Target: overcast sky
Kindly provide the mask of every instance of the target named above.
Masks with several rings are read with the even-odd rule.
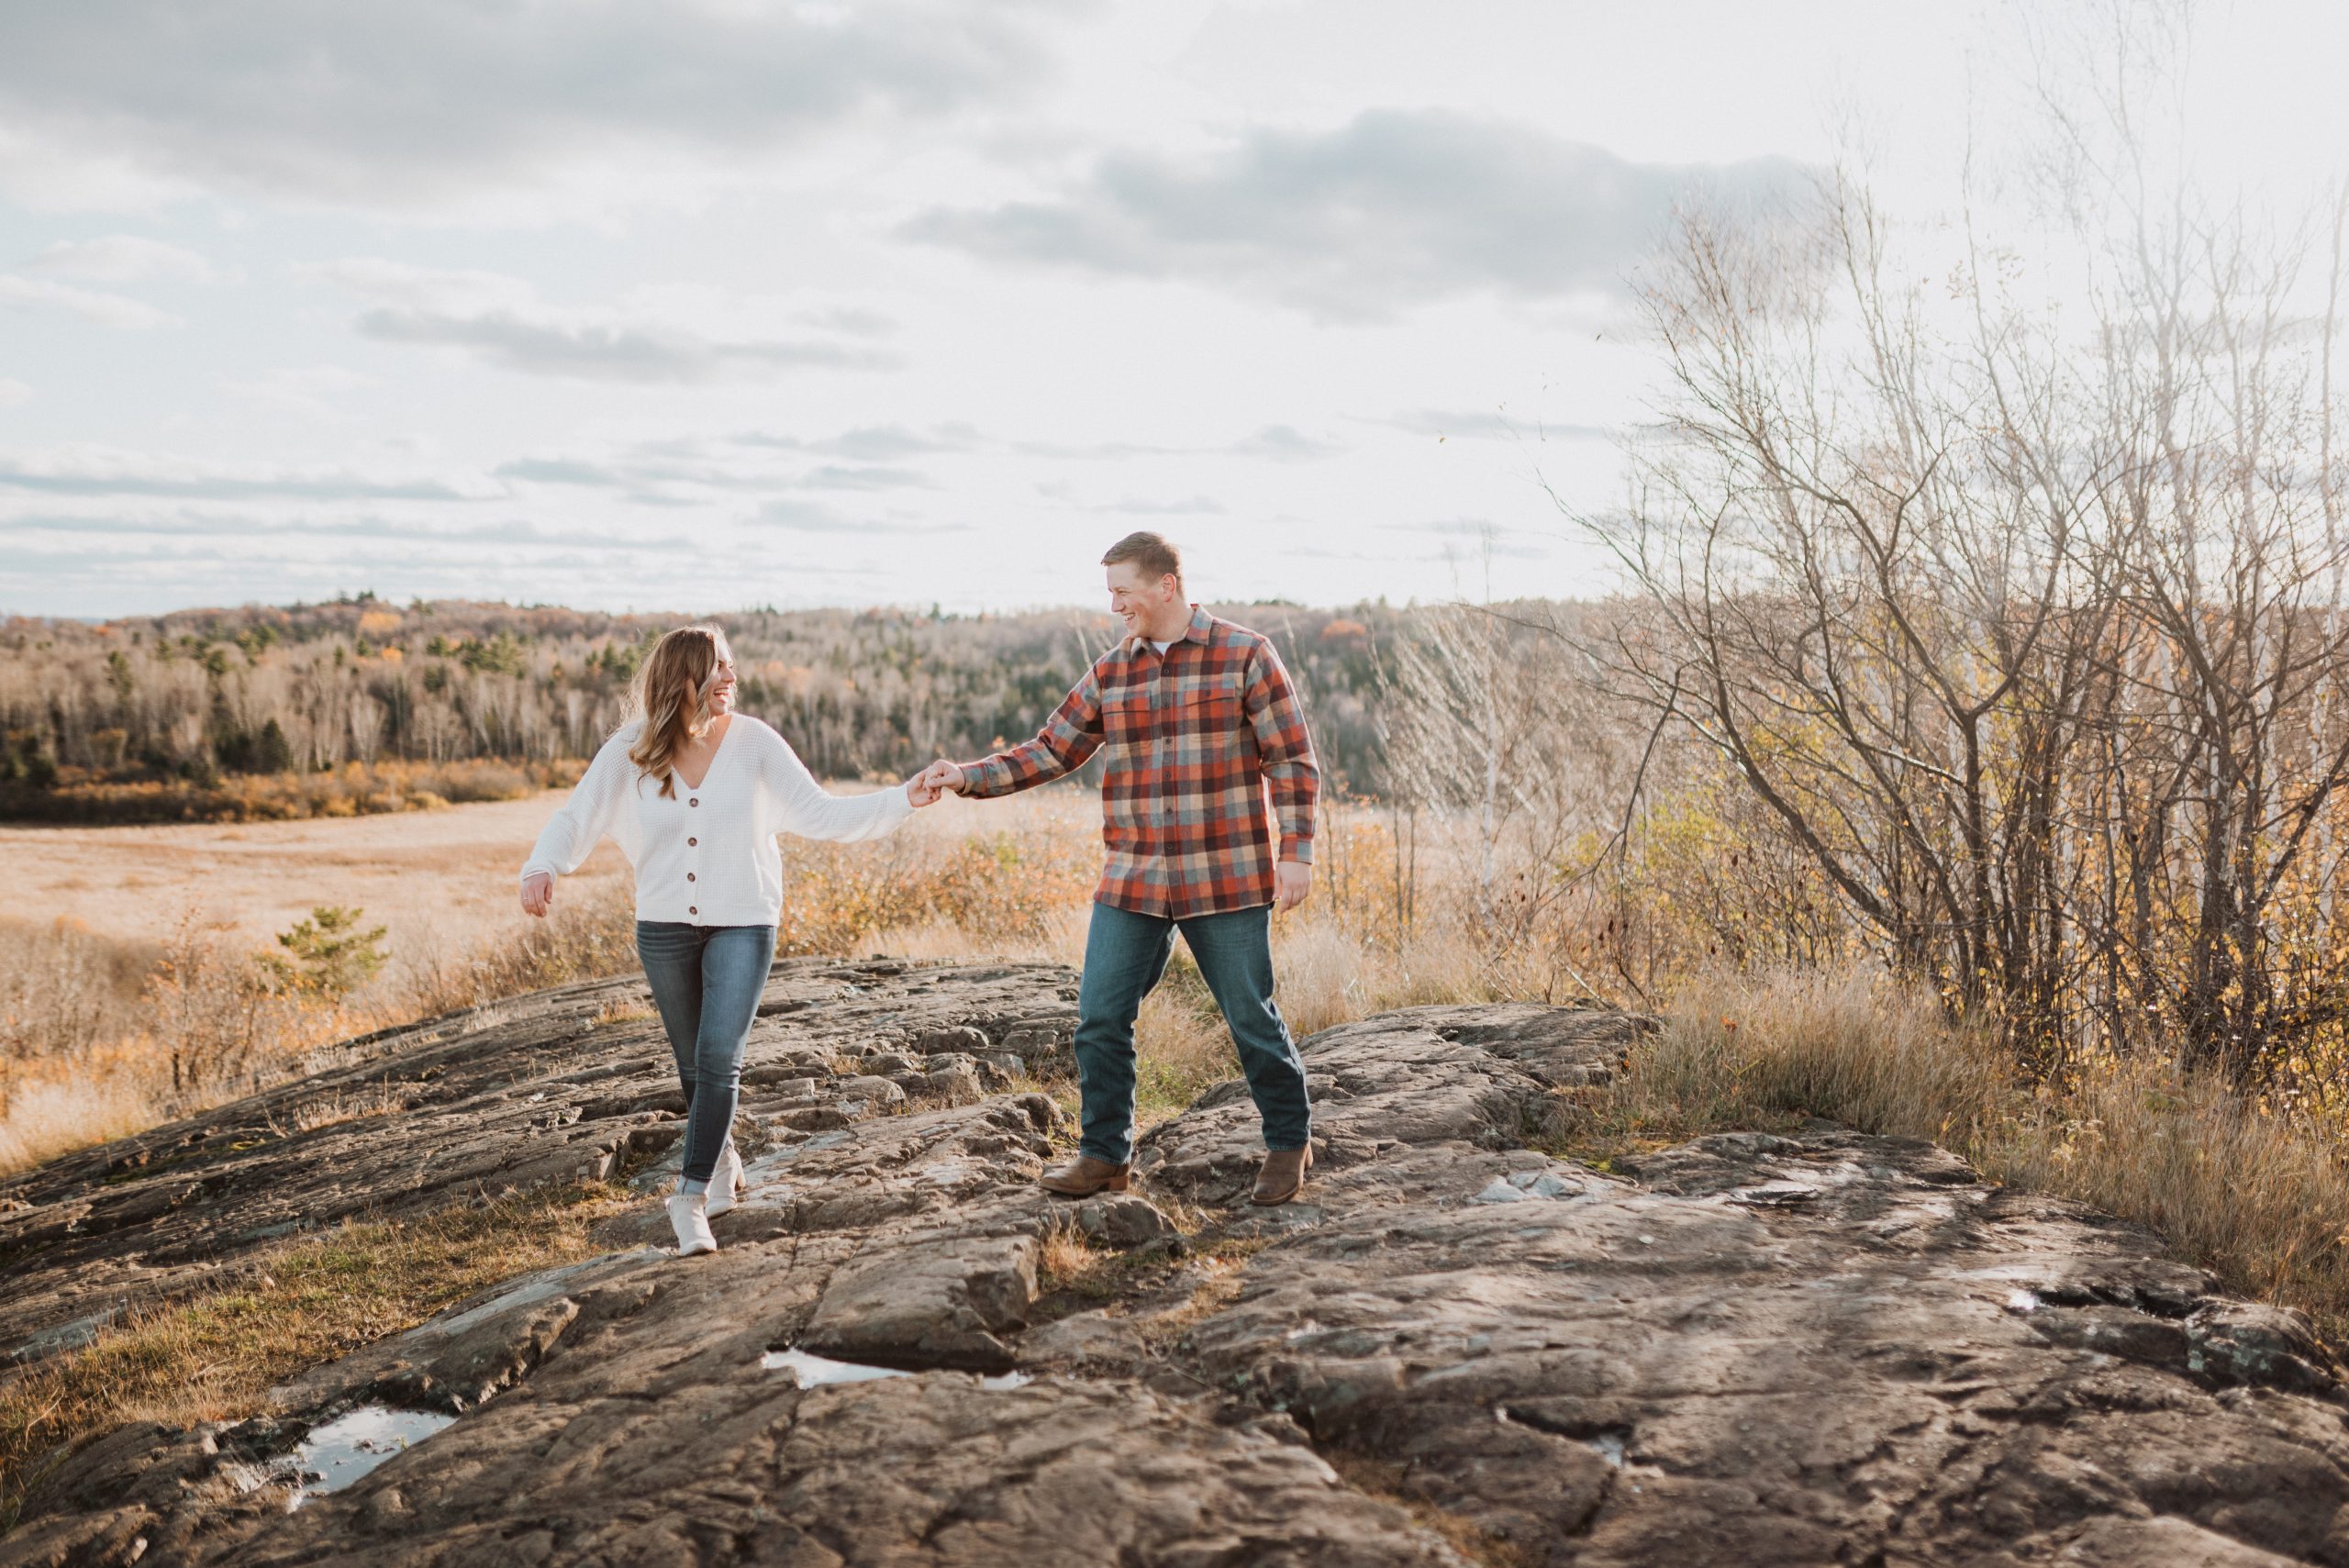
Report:
[[[1625,284],[1685,191],[1771,192],[1835,157],[1840,126],[1864,124],[1905,206],[1946,205],[1968,127],[2011,116],[2020,65],[2011,12],[2000,5],[1421,0],[843,0],[830,4],[435,0],[328,7],[291,0],[11,0],[0,8],[0,613],[92,616],[356,592],[717,611],[750,604],[901,603],[971,609],[1096,600],[1100,549],[1134,527],[1159,528],[1187,549],[1197,595],[1332,603],[1494,591],[1573,595],[1606,585],[1543,491],[1601,505],[1620,483],[1613,433],[1641,419],[1653,359],[1635,339]],[[2343,6],[2276,3],[2224,7],[2196,64],[2225,156],[2239,171],[2309,177],[2349,143]]]

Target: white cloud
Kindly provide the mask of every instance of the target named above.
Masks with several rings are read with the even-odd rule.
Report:
[[[33,536],[54,534],[128,538],[195,538],[228,541],[351,539],[377,541],[414,540],[457,546],[496,545],[535,550],[588,549],[657,553],[693,550],[696,541],[684,534],[651,535],[634,529],[589,530],[569,523],[555,527],[524,518],[448,524],[368,513],[327,517],[312,515],[273,517],[187,508],[149,515],[74,516],[34,515],[0,518],[0,533]]]
[[[865,491],[905,488],[935,488],[931,481],[920,472],[898,466],[823,464],[802,477],[799,483],[808,488]]]
[[[1342,444],[1309,437],[1285,423],[1264,426],[1252,435],[1234,444],[1230,450],[1235,455],[1258,457],[1279,462],[1311,462],[1336,455],[1345,450]]]
[[[1258,458],[1284,463],[1314,461],[1346,450],[1341,444],[1306,436],[1288,424],[1264,425],[1252,434],[1222,445],[1174,445],[1151,442],[1112,441],[1086,443],[1020,442],[1014,448],[1022,454],[1063,460],[1119,462],[1139,458],[1230,456]]]
[[[0,6],[0,116],[17,145],[8,162],[37,173],[41,164],[93,162],[119,185],[155,181],[366,207],[429,206],[484,189],[534,183],[573,168],[611,167],[649,154],[740,161],[876,113],[926,119],[1019,96],[1050,70],[1034,23],[1056,8],[930,0],[862,0],[855,6],[584,3],[482,5],[471,0],[406,0],[395,6],[317,6],[302,0],[209,0],[192,14],[180,0],[81,0],[70,6]]]
[[[69,277],[118,284],[153,279],[192,283],[210,283],[220,275],[205,256],[186,248],[137,236],[118,235],[81,241],[61,241],[52,245],[21,269],[28,273]]]
[[[498,368],[536,375],[621,382],[700,384],[738,373],[758,373],[796,368],[880,369],[896,365],[896,359],[817,339],[717,341],[670,328],[500,310],[470,317],[381,307],[362,314],[356,325],[362,335],[394,343],[459,348]]]
[[[48,453],[0,454],[0,489],[64,496],[143,496],[204,500],[249,499],[466,501],[490,498],[503,493],[495,486],[475,480],[412,475],[372,475],[347,471],[262,464],[218,464],[160,454],[84,447]]]
[[[1369,109],[1340,128],[1313,133],[1259,128],[1209,158],[1186,161],[1139,152],[1102,159],[1085,179],[1055,199],[925,211],[902,228],[904,236],[1005,261],[1072,267],[1111,275],[1193,279],[1294,306],[1325,320],[1382,320],[1419,304],[1477,292],[1531,298],[1615,287],[1663,236],[1675,204],[1701,190],[1742,199],[1766,198],[1793,185],[1799,172],[1785,160],[1763,159],[1716,168],[1634,163],[1601,148],[1563,140],[1531,127],[1446,110]]]
[[[969,451],[983,439],[974,426],[952,422],[919,432],[899,425],[863,427],[801,444],[810,452],[862,462],[884,462],[915,456]],[[761,439],[753,434],[736,438],[748,444]],[[788,441],[791,438],[766,438]]]
[[[729,456],[712,456],[706,442],[685,439],[647,441],[603,457],[555,452],[511,460],[495,467],[496,477],[529,484],[602,490],[638,504],[674,506],[713,499],[709,493],[859,492],[936,489],[936,483],[922,471],[898,465],[826,463],[801,472],[776,466],[780,454],[832,450],[837,441],[771,439],[748,442],[737,437],[726,442]],[[780,502],[778,517],[787,517],[794,506],[804,506],[810,517],[822,510],[814,503]]]
[[[143,330],[176,323],[175,317],[143,302],[117,294],[83,289],[45,279],[0,273],[0,305],[23,309],[54,309],[68,312],[102,326],[121,330]]]
[[[373,258],[353,258],[309,270],[378,302],[353,323],[362,335],[386,342],[461,350],[493,366],[527,374],[584,380],[649,384],[705,384],[733,376],[803,368],[886,369],[900,363],[896,356],[858,344],[817,337],[718,337],[694,324],[651,311],[562,307],[541,302],[529,283],[495,272],[426,269]]]
[[[1383,418],[1363,421],[1442,439],[1501,439],[1513,441],[1573,440],[1603,441],[1613,439],[1618,432],[1604,427],[1568,423],[1546,423],[1538,417],[1510,415],[1506,409],[1481,411],[1422,408],[1401,411]]]
[[[825,504],[793,499],[772,502],[762,507],[751,520],[757,524],[805,533],[862,535],[932,535],[964,531],[965,525],[931,522],[898,515],[883,517],[845,514]]]

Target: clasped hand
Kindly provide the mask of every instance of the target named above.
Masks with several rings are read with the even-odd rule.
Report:
[[[963,771],[953,762],[941,759],[931,763],[919,773],[907,781],[905,787],[909,802],[918,808],[932,805],[946,793],[961,793],[963,784]]]

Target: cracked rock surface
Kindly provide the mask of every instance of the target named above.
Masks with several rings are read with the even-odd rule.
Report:
[[[1261,1211],[1243,1201],[1259,1144],[1244,1089],[1222,1084],[1145,1137],[1133,1195],[1084,1205],[1050,1199],[1031,1184],[1069,1136],[1063,1111],[1001,1060],[1049,1080],[1064,1056],[1074,975],[1056,968],[793,963],[772,977],[739,1130],[754,1190],[716,1225],[719,1253],[677,1262],[654,1204],[614,1221],[607,1256],[520,1279],[277,1389],[270,1416],[235,1427],[120,1429],[54,1469],[0,1549],[0,1564],[292,1563],[1546,1564],[2349,1564],[2349,1407],[2332,1351],[2296,1316],[2226,1297],[2142,1231],[2073,1205],[1992,1187],[1932,1145],[1849,1133],[1720,1135],[1598,1171],[1526,1147],[1548,1095],[1607,1083],[1636,1028],[1622,1016],[1520,1006],[1409,1008],[1308,1040],[1318,1159],[1301,1202]],[[656,1182],[676,1138],[665,1050],[647,1020],[604,1018],[641,991],[618,984],[557,991],[377,1045],[359,1066],[49,1167],[5,1189],[0,1352],[50,1355],[97,1318],[260,1258],[284,1226],[453,1202],[471,1190],[595,1174]],[[283,1456],[305,1431],[364,1400],[457,1417],[343,1489],[297,1496]],[[419,1088],[408,1112],[257,1140],[229,1134],[296,1123],[303,1100],[388,1074]]]

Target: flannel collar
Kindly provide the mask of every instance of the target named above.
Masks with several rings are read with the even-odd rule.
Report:
[[[1210,641],[1214,618],[1200,606],[1195,603],[1191,606],[1191,617],[1183,633],[1170,642],[1169,652],[1173,642],[1194,641],[1205,646]],[[1138,632],[1130,635],[1124,643],[1129,656],[1138,656],[1141,651],[1149,645],[1149,639]]]

